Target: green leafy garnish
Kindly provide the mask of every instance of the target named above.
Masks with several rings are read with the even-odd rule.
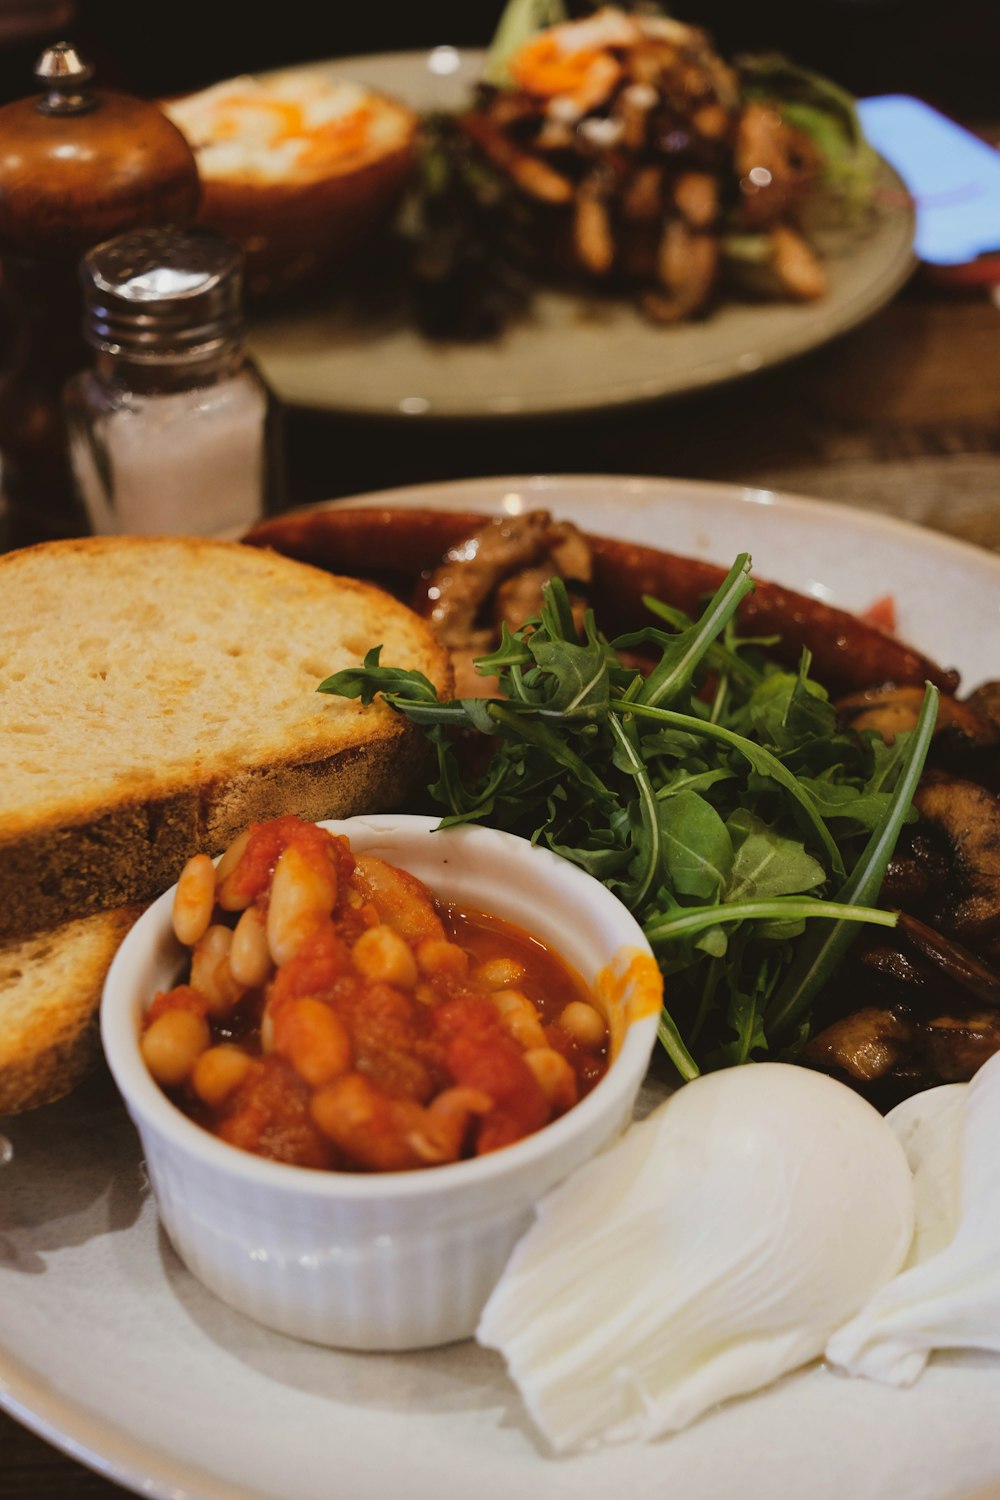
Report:
[[[835,82],[793,62],[781,54],[764,54],[741,58],[738,65],[746,99],[776,104],[785,119],[811,139],[822,160],[823,183],[848,219],[855,218],[871,204],[878,167],[878,157],[865,139],[853,96]],[[732,244],[727,253],[750,254],[749,245]]]
[[[810,677],[808,654],[793,673],[767,658],[765,643],[740,639],[735,622],[737,607],[753,586],[743,554],[697,621],[649,600],[655,623],[612,642],[602,636],[590,611],[578,631],[562,580],[547,584],[541,616],[513,632],[505,628],[498,649],[477,663],[482,674],[499,677],[503,697],[440,702],[426,676],[381,665],[377,648],[360,667],[334,674],[318,690],[371,702],[377,696],[422,728],[437,748],[438,776],[430,791],[445,809],[442,826],[479,820],[540,841],[607,884],[640,921],[664,971],[666,999],[659,1037],[681,1076],[769,1055],[788,1055],[809,1033],[815,1003],[861,923],[895,926],[896,914],[874,906],[922,769],[936,717],[938,692],[929,684],[918,726],[889,747],[875,734],[842,733],[824,688]],[[468,771],[457,730],[489,735],[495,747],[485,772]],[[624,649],[651,657],[650,670],[641,674],[619,655]]]
[[[483,66],[482,77],[486,83],[500,87],[509,84],[508,62],[537,32],[569,20],[569,13],[562,0],[508,0],[493,37]]]

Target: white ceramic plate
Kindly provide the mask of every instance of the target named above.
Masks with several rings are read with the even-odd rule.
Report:
[[[816,1500],[963,1500],[1000,1493],[1000,1361],[983,1354],[938,1358],[912,1391],[892,1391],[811,1368],[754,1397],[731,1404],[671,1440],[558,1461],[547,1456],[533,1434],[498,1357],[469,1344],[402,1356],[340,1354],[301,1344],[259,1328],[212,1297],[183,1269],[158,1228],[133,1131],[109,1085],[99,1080],[60,1105],[5,1123],[16,1155],[0,1173],[0,1405],[73,1456],[146,1495],[196,1500],[397,1500],[438,1500],[450,1493],[473,1493],[481,1500],[618,1500],[622,1494],[756,1500],[795,1496]],[[1000,558],[926,531],[829,505],[727,486],[593,477],[491,479],[366,497],[364,502],[512,510],[541,502],[595,530],[729,562],[739,549],[750,548],[758,572],[851,607],[893,591],[902,629],[918,646],[963,670],[969,686],[1000,668]]]
[[[864,231],[826,234],[823,244],[830,280],[829,294],[813,304],[725,302],[705,320],[668,328],[652,326],[628,303],[552,293],[540,295],[531,320],[513,326],[498,340],[474,345],[428,342],[396,312],[361,312],[333,294],[255,321],[251,331],[252,349],[274,390],[288,403],[341,412],[432,417],[488,417],[580,411],[674,395],[745,375],[813,348],[856,325],[890,299],[913,268],[913,215],[904,187],[886,165],[882,176],[879,208]],[[482,54],[438,47],[429,53],[400,53],[344,59],[308,67],[334,77],[348,77],[400,97],[419,109],[459,107],[478,76]]]

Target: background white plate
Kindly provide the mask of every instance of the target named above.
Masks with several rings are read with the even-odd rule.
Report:
[[[913,269],[913,214],[904,186],[888,166],[883,166],[879,207],[862,231],[824,234],[823,244],[830,284],[827,296],[811,304],[724,302],[706,319],[663,329],[648,322],[625,300],[602,300],[549,292],[539,296],[531,319],[512,325],[500,339],[477,344],[439,343],[424,339],[397,311],[359,313],[337,290],[253,321],[251,347],[267,379],[282,400],[302,406],[343,412],[434,417],[487,417],[594,409],[685,392],[744,375],[806,351],[853,327],[890,299]],[[410,52],[342,59],[303,69],[357,81],[401,98],[419,110],[458,108],[479,76],[482,53],[439,48],[430,53]],[[443,63],[456,71],[436,72]]]
[[[848,1500],[960,1500],[1000,1493],[1000,1361],[982,1354],[939,1358],[911,1391],[891,1391],[812,1368],[755,1397],[731,1404],[671,1440],[563,1460],[548,1458],[534,1436],[498,1357],[469,1344],[403,1356],[340,1354],[297,1343],[258,1327],[214,1299],[183,1269],[158,1229],[131,1126],[106,1080],[97,1080],[60,1105],[5,1123],[16,1156],[0,1173],[0,1405],[73,1455],[149,1496],[228,1500],[427,1500],[468,1492],[483,1500],[619,1500],[623,1493],[702,1500]],[[364,502],[492,509],[542,503],[590,528],[724,561],[749,546],[759,573],[855,607],[891,590],[898,601],[902,630],[925,650],[964,669],[968,686],[1000,667],[1000,558],[912,527],[809,501],[716,485],[592,477],[494,479],[364,497]]]

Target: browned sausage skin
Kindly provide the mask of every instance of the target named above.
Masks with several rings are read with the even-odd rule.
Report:
[[[381,508],[363,509],[348,508],[307,510],[269,518],[256,525],[242,540],[252,545],[271,548],[287,556],[349,575],[382,574],[414,587],[422,571],[435,567],[449,547],[487,522],[491,518],[480,513]]]
[[[271,518],[256,526],[243,540],[342,573],[375,577],[405,593],[414,588],[414,607],[426,613],[428,600],[420,597],[420,575],[434,568],[448,549],[489,522],[492,517],[474,512],[343,508],[300,512]],[[794,663],[804,646],[813,654],[813,675],[835,692],[843,692],[888,682],[920,684],[928,680],[952,694],[960,682],[957,672],[943,668],[913,648],[847,612],[758,578],[755,592],[744,601],[739,614],[741,625],[757,634],[781,636],[775,655]],[[693,616],[722,582],[727,570],[714,564],[635,544],[587,534],[593,554],[593,598],[602,629],[609,635],[651,623],[641,597],[650,594]]]
[[[922,683],[928,679],[947,692],[954,692],[960,682],[957,672],[943,669],[921,653],[849,613],[755,576],[756,590],[744,600],[739,613],[740,624],[761,635],[781,635],[774,655],[795,662],[803,646],[811,650],[815,678],[836,691],[881,683]],[[649,620],[641,601],[644,594],[655,596],[688,613],[696,616],[702,600],[721,586],[727,570],[714,564],[629,543],[592,536],[595,598],[601,601],[601,618],[607,631],[610,612],[612,629],[632,629]]]

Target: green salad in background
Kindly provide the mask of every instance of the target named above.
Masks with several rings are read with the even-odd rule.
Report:
[[[489,50],[478,87],[463,109],[424,118],[414,188],[403,220],[414,314],[428,335],[469,340],[495,336],[515,317],[530,315],[536,290],[546,285],[632,298],[647,318],[665,325],[706,315],[722,300],[760,297],[810,301],[827,291],[821,233],[832,225],[861,227],[874,201],[879,160],[864,139],[851,96],[834,83],[778,55],[722,59],[707,34],[653,7],[602,6],[570,14],[560,0],[510,0]]]

